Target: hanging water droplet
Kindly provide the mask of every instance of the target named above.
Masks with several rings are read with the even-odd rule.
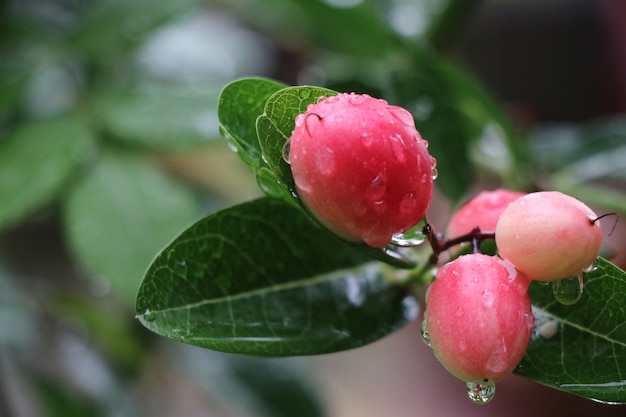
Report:
[[[558,280],[553,283],[553,293],[556,300],[564,305],[572,305],[579,301],[582,296],[584,286],[582,274],[581,275]]]
[[[595,262],[591,264],[582,271],[585,273],[590,273],[594,272],[597,268],[596,264]]]
[[[283,144],[281,153],[282,155],[282,159],[288,164],[290,164],[290,153],[291,139],[289,139]]]
[[[419,245],[423,243],[426,238],[423,232],[423,226],[421,222],[418,225],[404,232],[399,233],[395,233],[392,237],[391,242],[394,245],[402,247],[414,247]]]
[[[316,103],[319,103],[327,99],[327,97],[325,96],[319,96],[318,98],[317,96]]]
[[[421,338],[424,344],[425,344],[430,347],[431,346],[431,342],[428,330],[427,320],[425,318],[422,322],[421,327]]]
[[[154,321],[156,318],[156,313],[151,311],[152,310],[147,309],[144,313],[143,315],[143,319],[148,322]]]
[[[433,168],[431,172],[431,176],[432,180],[436,180],[438,176],[438,172],[437,168]]]
[[[488,380],[478,382],[467,382],[467,393],[470,400],[476,404],[486,404],[494,398],[495,394],[495,383]]]

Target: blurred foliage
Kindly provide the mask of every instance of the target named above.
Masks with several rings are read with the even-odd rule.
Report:
[[[244,185],[234,192],[231,179],[243,177],[222,146],[217,111],[219,91],[231,81],[246,76],[263,76],[280,81],[263,93],[267,97],[287,84],[312,84],[337,91],[369,92],[409,108],[440,164],[439,189],[455,204],[467,197],[476,178],[520,189],[555,188],[625,214],[624,121],[598,122],[590,126],[535,126],[525,131],[512,127],[499,103],[462,68],[453,52],[454,40],[477,1],[451,0],[323,0],[2,0],[0,8],[0,320],[0,415],[165,415],[134,389],[138,381],[151,399],[164,395],[147,380],[161,376],[159,368],[177,369],[188,358],[195,360],[179,378],[219,400],[205,406],[218,416],[236,412],[251,416],[324,415],[324,410],[298,361],[261,362],[252,359],[193,350],[156,339],[135,322],[132,303],[141,279],[154,257],[183,230],[214,209],[253,197]],[[274,172],[264,165],[259,150],[245,153],[262,190],[282,194]],[[228,132],[231,146],[248,149],[250,132]],[[172,163],[176,158],[195,163],[195,173]],[[229,381],[227,393],[208,380]],[[250,114],[263,112],[258,103],[251,103]]]

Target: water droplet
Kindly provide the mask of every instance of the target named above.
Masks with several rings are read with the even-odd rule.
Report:
[[[227,141],[227,144],[230,150],[236,153],[238,152],[238,148],[236,143],[232,139]]]
[[[585,273],[591,273],[598,269],[595,263],[595,262],[588,266],[582,271]]]
[[[370,96],[363,94],[358,95],[356,94],[351,94],[349,100],[350,103],[354,105],[359,105],[363,104],[366,100],[370,98]]]
[[[384,196],[387,190],[387,182],[383,174],[379,174],[374,178],[368,186],[366,192],[366,196],[368,200],[373,201],[380,201]]]
[[[429,179],[429,177],[427,173],[424,173],[422,176],[421,182],[423,183],[427,183]]]
[[[294,181],[300,192],[304,193],[308,193],[312,190],[310,184],[307,179],[306,175],[299,173],[298,175],[294,175]]]
[[[144,312],[143,317],[143,319],[148,322],[154,321],[156,318],[156,313],[151,311],[148,309]]]
[[[389,137],[392,149],[393,154],[396,160],[401,164],[406,162],[406,152],[405,145],[400,134],[396,134]]]
[[[467,393],[470,400],[476,404],[486,404],[492,400],[495,395],[495,383],[488,380],[478,382],[467,382]]]
[[[316,155],[316,164],[317,168],[322,175],[329,177],[335,173],[336,169],[336,162],[334,152],[331,148],[324,148],[319,151]]]
[[[318,98],[317,96],[316,103],[320,103],[328,98],[325,96],[319,96]]]
[[[463,340],[461,340],[458,345],[458,348],[460,352],[465,352],[467,349],[466,342]]]
[[[510,355],[503,337],[497,341],[493,347],[487,362],[486,364],[486,368],[491,371],[495,373],[500,373],[504,371],[509,364]]]
[[[298,127],[302,126],[307,116],[305,113],[300,113],[302,114],[298,114],[295,119],[295,125]]]
[[[482,292],[481,297],[481,304],[484,308],[488,308],[487,309],[492,307],[495,299],[493,292],[489,289],[486,289]]]
[[[438,176],[438,172],[437,168],[433,168],[431,174],[431,176],[432,180],[436,180]]]
[[[336,102],[340,99],[339,98],[338,96],[330,96],[332,97],[328,97],[322,101],[324,101],[326,103],[331,104]]]
[[[556,300],[564,305],[572,305],[579,301],[582,296],[584,286],[582,274],[581,275],[558,280],[553,283],[553,293]]]
[[[369,132],[363,132],[361,135],[361,143],[366,147],[370,147],[372,144],[374,139],[373,135]]]
[[[430,347],[431,346],[431,342],[428,330],[427,320],[425,318],[422,322],[421,327],[421,338],[424,343],[425,344]]]
[[[413,127],[415,126],[413,118],[411,114],[403,108],[395,106],[386,107],[391,114],[391,115],[407,126]]]
[[[425,241],[425,236],[423,232],[423,222],[420,222],[419,224],[408,230],[404,232],[399,233],[395,233],[392,237],[391,242],[394,245],[402,247],[413,247],[417,246],[421,244]]]
[[[290,154],[291,139],[288,139],[283,145],[281,153],[282,155],[283,160],[288,164],[290,164],[290,157],[289,152]]]

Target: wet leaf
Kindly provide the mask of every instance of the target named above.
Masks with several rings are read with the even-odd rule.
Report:
[[[319,97],[328,97],[336,95],[335,91],[319,87],[298,86],[283,89],[270,96],[265,105],[264,112],[258,119],[256,123],[257,134],[264,158],[270,168],[275,174],[278,180],[288,188],[291,192],[296,191],[290,168],[283,156],[283,146],[290,137],[295,126],[295,119],[297,115],[305,112],[309,104],[317,103]]]
[[[386,267],[344,244],[316,225],[298,208],[277,199],[265,198],[229,208],[209,216],[187,229],[158,256],[148,270],[141,285],[137,299],[137,314],[142,324],[154,332],[178,341],[220,351],[261,356],[287,356],[327,353],[358,347],[376,340],[393,331],[415,317],[418,307],[413,297],[400,288],[391,285],[385,276]]]
[[[93,170],[78,185],[67,201],[64,211],[66,230],[70,243],[79,260],[92,272],[110,280],[113,290],[129,300],[133,300],[143,274],[153,258],[180,230],[192,222],[197,210],[195,199],[190,191],[168,177],[144,159],[114,154],[105,154]]]
[[[596,263],[594,271],[584,274],[585,287],[581,299],[573,305],[564,305],[557,302],[553,295],[551,286],[535,283],[531,286],[530,295],[535,309],[536,323],[532,339],[526,354],[515,373],[552,387],[598,401],[610,403],[626,403],[626,273],[604,259],[600,258]]]
[[[260,78],[247,78],[237,80],[225,86],[220,94],[217,110],[221,132],[237,150],[239,157],[249,166],[256,169],[265,165],[256,131],[256,119],[263,113],[266,101],[274,93],[287,86],[277,82]]]
[[[78,120],[69,118],[62,118],[28,122],[20,126],[0,143],[0,206],[0,229],[22,220],[56,197],[94,149],[94,138],[91,131]]]

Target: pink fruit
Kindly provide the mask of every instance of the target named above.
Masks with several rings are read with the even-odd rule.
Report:
[[[533,279],[543,281],[551,281],[579,275],[596,260],[601,249],[603,236],[601,226],[596,214],[587,206],[579,200],[559,192],[552,191],[531,193],[519,198],[508,206],[501,215],[496,228],[496,243],[500,255]]]
[[[447,234],[449,238],[454,238],[468,233],[478,226],[482,232],[491,231],[495,231],[497,221],[501,213],[511,202],[524,195],[526,193],[502,189],[498,189],[490,191],[482,191],[465,204],[455,211],[450,220],[447,229]]]
[[[413,118],[407,110],[389,104],[383,100],[364,95],[342,93],[309,106],[306,112],[297,116],[295,128],[290,139],[289,160],[298,195],[308,209],[321,223],[340,236],[349,241],[363,241],[371,247],[381,247],[389,243],[393,236],[409,229],[422,219],[431,202],[435,161],[428,152],[426,141],[422,139],[415,127]]]
[[[435,355],[448,371],[462,380],[469,382],[496,381],[511,373],[523,357],[529,342],[534,319],[527,291],[530,281],[525,275],[517,271],[513,265],[497,257],[480,254],[468,254],[460,257],[440,268],[434,281],[427,291],[425,317],[428,336]]]

